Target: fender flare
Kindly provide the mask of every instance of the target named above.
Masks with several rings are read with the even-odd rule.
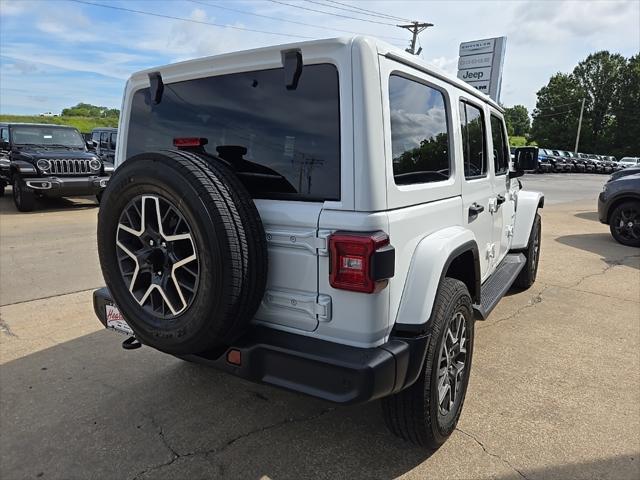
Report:
[[[26,161],[22,160],[12,160],[10,166],[10,170],[12,175],[17,174],[15,173],[22,174],[37,174],[37,171],[34,165]]]
[[[463,253],[471,252],[474,259],[475,288],[474,303],[479,303],[481,276],[480,272],[479,251],[473,232],[460,226],[456,226],[444,229],[423,238],[418,244],[414,252],[405,283],[395,321],[394,330],[408,332],[424,332],[430,319],[433,306],[440,283],[452,262]]]
[[[528,243],[532,226],[538,209],[544,207],[544,195],[540,192],[522,190],[518,192],[517,199],[515,221],[513,235],[511,246],[511,250],[521,250],[527,248]]]

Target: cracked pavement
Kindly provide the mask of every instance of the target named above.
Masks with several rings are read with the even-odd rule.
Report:
[[[308,397],[249,382],[145,348],[130,352],[120,349],[121,336],[100,329],[91,309],[91,287],[100,284],[100,273],[88,254],[95,251],[95,208],[54,209],[27,216],[11,215],[7,197],[0,200],[1,299],[0,318],[0,476],[4,479],[40,478],[65,479],[262,479],[340,478],[563,479],[640,479],[640,252],[616,243],[594,213],[596,195],[605,177],[585,175],[580,184],[584,201],[573,191],[570,204],[549,200],[543,212],[543,237],[540,268],[536,284],[529,291],[508,293],[485,322],[477,322],[472,374],[464,410],[456,431],[441,449],[432,453],[399,441],[385,430],[378,403],[343,408]],[[566,175],[524,178],[527,188],[566,189]],[[34,262],[34,250],[48,252],[40,270],[29,264],[24,279],[16,269],[20,262]],[[63,227],[79,253],[65,252],[55,232]],[[35,236],[23,242],[19,231],[34,232],[41,228],[53,237]]]

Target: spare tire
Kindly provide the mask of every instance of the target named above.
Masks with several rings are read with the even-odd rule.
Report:
[[[211,156],[179,151],[162,151],[142,154],[132,157],[116,170],[104,192],[98,216],[98,249],[103,276],[114,300],[137,337],[142,343],[172,354],[200,353],[230,344],[242,334],[255,313],[264,295],[268,265],[266,238],[259,214],[251,197],[237,177],[222,160]]]

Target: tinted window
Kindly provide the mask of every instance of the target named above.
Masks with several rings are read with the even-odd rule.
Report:
[[[9,139],[8,130],[7,128],[4,128],[0,129],[0,139],[6,141],[10,140]]]
[[[389,80],[390,110],[393,164],[395,184],[410,184],[448,180],[450,173],[448,124],[444,96],[440,91],[420,83],[415,82],[393,74]]]
[[[76,129],[72,128],[26,125],[15,125],[11,127],[12,131],[13,143],[23,145],[61,145],[69,147],[80,147],[84,148],[85,144],[84,139]]]
[[[498,117],[491,115],[490,117],[492,134],[493,146],[494,167],[496,176],[497,175],[505,174],[509,168],[509,156],[506,135],[504,131],[503,122]]]
[[[92,140],[98,142],[100,141],[100,132],[93,132],[92,136]]]
[[[127,157],[144,152],[173,147],[173,139],[183,137],[206,137],[205,152],[225,158],[255,198],[289,198],[307,200],[338,200],[340,192],[340,136],[338,73],[332,64],[304,66],[297,90],[286,90],[283,68],[277,69],[231,74],[166,84],[160,104],[151,106],[149,88],[137,91],[133,97],[127,144]]]
[[[464,168],[465,178],[472,178],[486,175],[485,146],[485,126],[482,112],[479,108],[465,102],[460,102],[460,108],[461,128],[462,132],[463,152]]]

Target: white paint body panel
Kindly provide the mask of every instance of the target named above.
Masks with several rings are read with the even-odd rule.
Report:
[[[148,72],[160,72],[165,84],[192,79],[245,71],[282,67],[281,50],[300,49],[304,64],[332,63],[338,68],[339,76],[341,140],[340,201],[315,202],[255,200],[267,234],[269,253],[269,273],[266,294],[254,321],[272,328],[359,347],[377,346],[386,342],[395,323],[417,324],[426,322],[429,318],[443,267],[452,251],[466,242],[476,242],[481,259],[490,246],[497,243],[500,257],[512,247],[519,248],[530,230],[540,194],[519,191],[517,214],[514,202],[517,190],[508,196],[512,206],[498,210],[500,217],[498,223],[489,209],[497,191],[492,165],[486,179],[474,184],[464,180],[458,100],[464,96],[483,107],[488,121],[490,108],[502,116],[500,106],[464,82],[424,63],[419,59],[382,42],[364,37],[355,37],[290,44],[204,58],[138,72],[127,81],[119,126],[120,132],[115,161],[117,166],[125,162],[131,99],[136,90],[149,86]],[[393,179],[388,84],[391,72],[437,88],[444,93],[448,116],[452,162],[450,179],[441,182],[398,186]],[[386,288],[374,295],[333,289],[329,283],[329,258],[327,250],[327,235],[338,230],[367,232],[382,231],[388,233],[396,252],[395,274]],[[467,213],[469,205],[475,201],[484,203],[486,213],[481,223],[469,224]],[[482,279],[486,280],[499,260],[497,256],[481,264]]]
[[[533,191],[520,190],[517,194],[517,213],[515,217],[513,236],[511,244],[511,249],[525,249],[528,243],[531,230],[540,202],[543,198],[542,193]]]
[[[475,242],[475,237],[471,231],[460,226],[455,226],[442,229],[422,239],[415,250],[407,276],[406,286],[402,296],[402,301],[395,321],[406,324],[417,324],[424,323],[430,317],[437,290],[446,261],[457,248],[469,242]]]

